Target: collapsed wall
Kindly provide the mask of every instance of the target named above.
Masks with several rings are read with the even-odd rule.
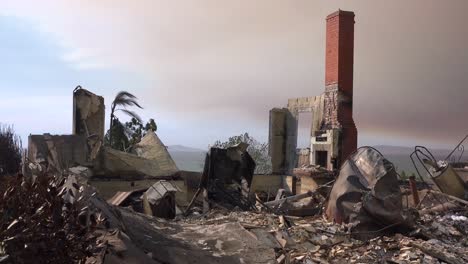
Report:
[[[49,169],[60,172],[67,168],[79,165],[90,165],[88,158],[88,152],[86,138],[78,135],[56,135],[45,134],[41,135],[30,135],[28,139],[28,151],[27,156],[30,161],[42,164],[48,164]]]
[[[133,152],[129,153],[103,146],[105,119],[105,111],[104,98],[78,86],[73,93],[73,130],[71,135],[54,135],[46,134],[29,136],[28,158],[30,162],[43,164],[47,167],[56,171],[61,172],[71,167],[78,166],[92,167],[94,176],[117,177],[125,179],[134,178],[171,176],[177,172],[178,168],[163,143],[154,132],[148,132],[134,148]]]

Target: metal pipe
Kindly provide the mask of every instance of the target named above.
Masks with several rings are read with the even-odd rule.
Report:
[[[291,196],[281,199],[265,203],[265,205],[270,206],[275,206],[287,201],[288,202],[292,202],[300,200],[304,198],[312,196],[315,192],[316,191],[308,191],[308,192],[292,196]]]
[[[415,176],[410,176],[409,179],[409,183],[411,191],[413,198],[414,205],[417,206],[420,202],[418,191],[416,185]]]
[[[460,146],[468,137],[468,133],[459,143],[445,159],[445,160],[449,161],[448,160],[450,157]]]

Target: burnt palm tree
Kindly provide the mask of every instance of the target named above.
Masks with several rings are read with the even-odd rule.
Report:
[[[125,108],[131,106],[135,106],[141,109],[143,108],[138,104],[137,99],[137,97],[130,93],[125,91],[120,91],[116,96],[114,100],[111,105],[110,124],[110,131],[112,131],[113,126],[115,117],[114,113],[117,111],[121,111],[133,118],[137,119],[140,123],[142,122],[140,117],[134,112],[127,109]],[[111,142],[112,137],[112,133],[110,133],[109,136],[109,142]]]

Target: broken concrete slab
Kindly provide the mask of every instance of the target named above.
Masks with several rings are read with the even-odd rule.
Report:
[[[95,175],[102,177],[128,179],[139,179],[155,177],[169,177],[176,172],[174,170],[161,167],[159,160],[153,160],[140,157],[134,154],[113,149],[109,147],[102,147],[100,153],[94,162]]]
[[[166,147],[159,138],[155,132],[150,131],[142,138],[140,142],[135,145],[133,149],[136,154],[140,157],[151,160],[155,160],[158,162],[159,166],[166,174],[168,173],[172,174],[178,171],[178,169],[174,161],[171,156]]]
[[[103,147],[94,162],[94,166],[95,174],[98,176],[102,175],[108,178],[118,178],[130,180],[131,179],[142,179],[147,176],[162,176],[160,172],[161,172],[157,162],[146,159],[133,154],[113,149],[109,147]]]
[[[139,179],[155,177],[172,177],[178,170],[177,166],[161,141],[154,132],[149,132],[142,139],[140,143],[136,144],[133,153],[130,153],[116,150],[106,146],[102,147],[97,157],[94,161],[94,166],[95,174],[102,177],[128,179]]]

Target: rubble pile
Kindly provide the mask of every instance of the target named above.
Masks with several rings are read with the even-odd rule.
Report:
[[[205,216],[195,216],[179,221],[212,228],[228,223],[236,222],[251,233],[254,238],[274,249],[276,260],[269,263],[342,263],[346,262],[355,263],[468,263],[468,244],[466,235],[468,231],[468,211],[457,214],[450,214],[424,215],[417,224],[414,231],[404,235],[398,233],[385,236],[381,236],[368,240],[360,240],[352,238],[357,234],[350,231],[349,225],[339,224],[327,221],[321,216],[299,218],[265,213],[245,212],[233,212],[218,210],[213,210]]]
[[[289,216],[280,211],[269,211],[265,205],[261,211],[243,211],[239,208],[229,210],[213,208],[204,213],[193,213],[187,216],[179,215],[173,220],[167,220],[136,212],[131,209],[108,204],[87,184],[85,178],[70,172],[68,177],[59,178],[44,174],[30,178],[19,176],[9,182],[0,202],[2,219],[0,237],[1,242],[1,263],[196,263],[345,263],[468,263],[468,208],[464,203],[437,197],[432,193],[428,195],[415,218],[414,225],[410,231],[401,233],[387,227],[376,230],[356,230],[351,223],[329,221],[321,213],[307,217]],[[431,206],[439,207],[438,200],[453,204],[437,211]],[[307,196],[304,200],[314,201],[313,197]],[[320,198],[321,212],[325,205]],[[362,240],[362,236],[375,238]]]

